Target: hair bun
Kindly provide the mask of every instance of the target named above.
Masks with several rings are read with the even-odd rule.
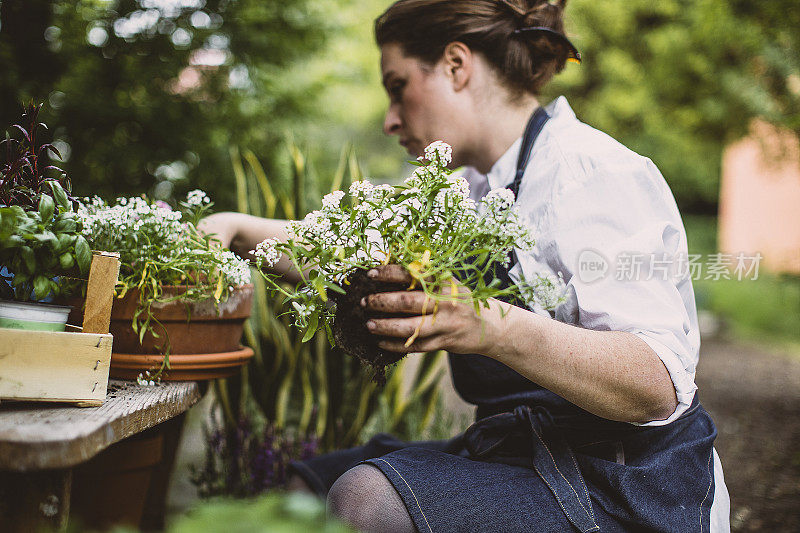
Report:
[[[542,26],[542,19],[548,19],[553,18],[560,20],[561,16],[566,4],[566,0],[499,0],[499,2],[515,15],[521,25],[534,26]]]

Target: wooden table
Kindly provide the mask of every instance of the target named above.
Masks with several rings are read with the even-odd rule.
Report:
[[[171,382],[149,387],[142,387],[133,382],[110,380],[105,403],[101,407],[83,408],[41,403],[3,401],[0,405],[0,531],[37,531],[41,528],[65,528],[71,508],[90,520],[100,516],[99,523],[114,522],[114,513],[102,500],[115,490],[96,477],[118,466],[121,460],[138,460],[131,454],[154,452],[158,462],[145,479],[136,464],[122,474],[130,477],[128,491],[132,494],[136,483],[145,483],[145,490],[156,483],[164,486],[157,490],[151,490],[143,503],[148,512],[163,520],[164,495],[185,412],[202,397],[199,385],[193,382]],[[135,443],[139,451],[144,446],[145,452],[133,452]],[[77,487],[89,486],[89,493]]]

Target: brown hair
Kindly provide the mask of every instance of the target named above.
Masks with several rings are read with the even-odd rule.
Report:
[[[544,27],[563,34],[563,11],[567,0],[398,0],[375,20],[375,35],[378,46],[393,43],[400,44],[405,54],[433,65],[441,58],[448,43],[458,41],[481,53],[497,71],[514,95],[526,93],[538,94],[542,87],[557,73],[563,69],[568,57],[568,49],[562,42],[545,34],[513,33],[518,29],[525,27]]]

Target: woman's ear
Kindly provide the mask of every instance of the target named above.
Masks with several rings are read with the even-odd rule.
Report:
[[[470,48],[463,43],[456,41],[448,44],[445,48],[442,59],[447,74],[450,78],[453,84],[453,90],[459,91],[465,88],[473,73],[474,65],[474,56]]]

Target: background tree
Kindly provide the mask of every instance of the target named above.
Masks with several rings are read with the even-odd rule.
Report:
[[[30,98],[49,101],[49,114],[42,117],[53,127],[60,147],[69,147],[70,159],[65,166],[75,177],[77,193],[105,195],[153,192],[163,197],[197,186],[207,189],[223,208],[233,208],[233,176],[228,149],[231,144],[252,149],[272,177],[287,174],[288,160],[282,141],[290,131],[309,147],[318,175],[332,175],[343,143],[352,141],[368,174],[382,179],[400,176],[405,153],[379,133],[386,102],[378,79],[378,52],[373,44],[372,21],[390,2],[386,0],[289,0],[282,2],[242,0],[2,0],[0,12],[0,123],[7,125],[19,114],[21,102]],[[800,130],[799,12],[793,0],[754,2],[743,0],[569,0],[567,29],[585,56],[582,66],[569,65],[544,96],[567,95],[580,118],[654,160],[669,182],[683,211],[715,215],[721,156],[724,145],[743,134],[753,116]]]
[[[755,115],[800,131],[800,72],[798,28],[800,14],[791,0],[752,2],[741,0],[607,0],[603,2],[571,0],[568,10],[568,27],[585,59],[581,67],[568,67],[551,88],[551,93],[567,93],[580,118],[617,138],[632,149],[653,159],[667,178],[683,211],[716,214],[721,157],[725,144],[741,136]]]
[[[313,99],[321,80],[304,77],[292,66],[321,48],[331,27],[321,7],[326,4],[309,0],[266,2],[255,0],[121,0],[117,1],[5,0],[0,6],[0,123],[9,124],[20,114],[20,103],[29,99],[44,100],[49,104],[43,118],[52,128],[57,145],[69,157],[64,166],[75,179],[75,192],[105,196],[151,192],[168,199],[175,188],[206,187],[224,205],[233,205],[232,177],[228,145],[246,143],[269,161],[276,159],[278,142],[301,117],[313,114]]]

